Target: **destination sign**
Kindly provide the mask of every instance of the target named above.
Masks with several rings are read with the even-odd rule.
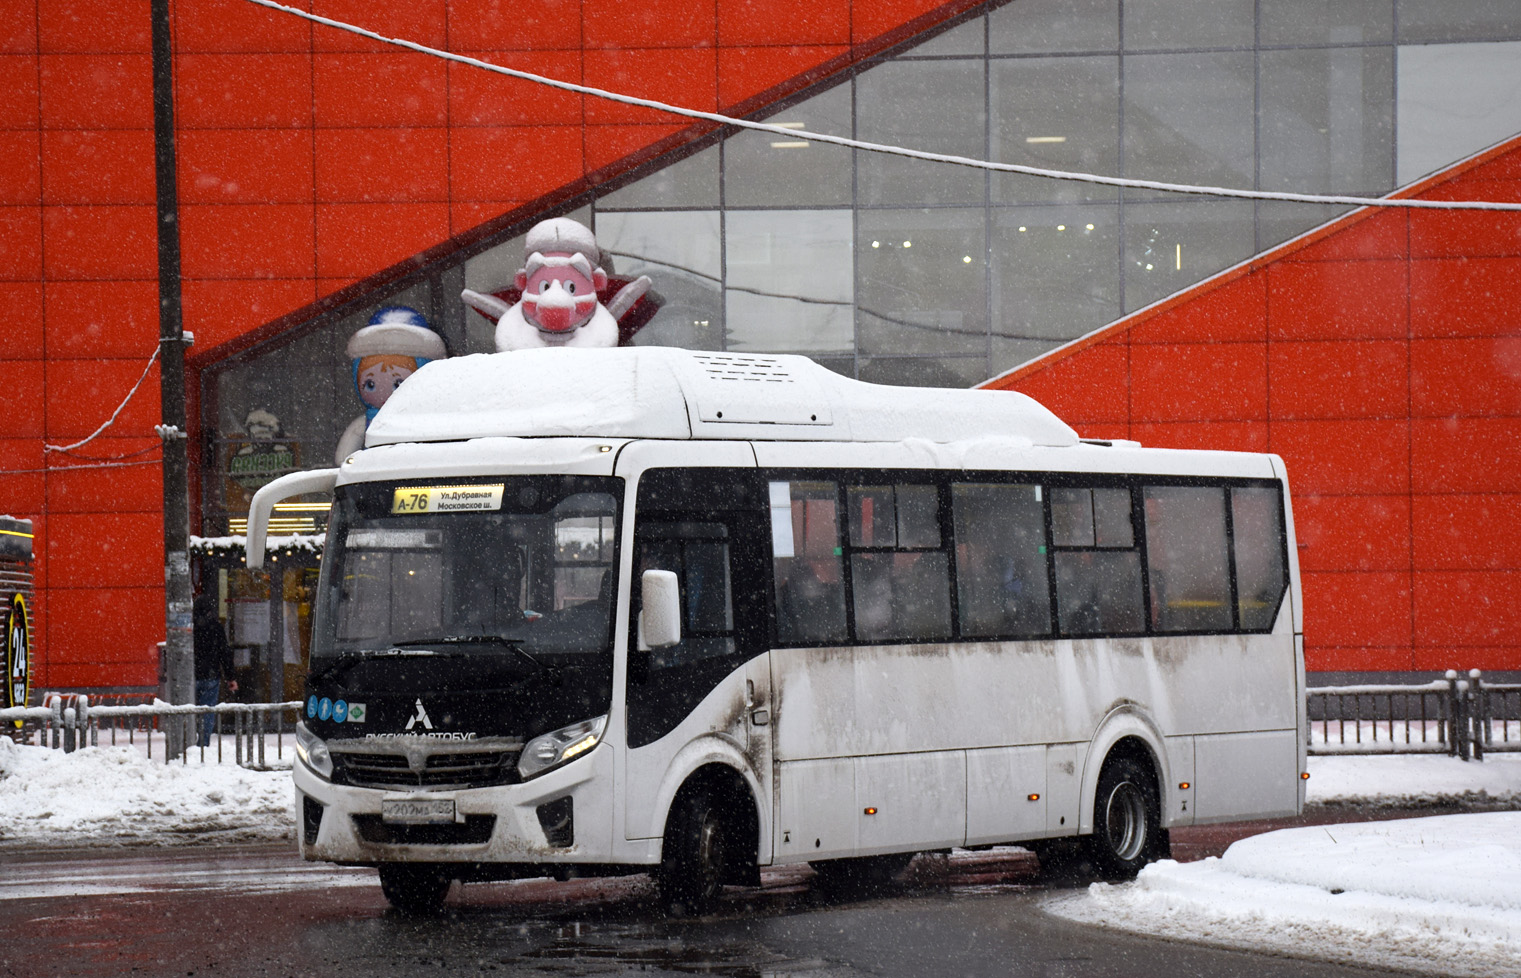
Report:
[[[390,512],[394,514],[414,514],[477,511],[497,511],[501,509],[504,489],[504,484],[401,487],[394,490],[393,501]]]

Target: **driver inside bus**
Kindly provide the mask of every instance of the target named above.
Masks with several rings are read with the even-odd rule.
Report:
[[[523,571],[521,557],[514,549],[492,554],[490,563],[478,573],[458,575],[456,618],[460,631],[478,634],[500,634],[505,630],[522,622],[528,615],[522,608]]]

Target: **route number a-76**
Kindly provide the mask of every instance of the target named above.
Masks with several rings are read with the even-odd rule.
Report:
[[[394,514],[422,513],[429,511],[430,493],[427,488],[415,488],[413,489],[397,489],[393,497],[393,504],[390,511]]]

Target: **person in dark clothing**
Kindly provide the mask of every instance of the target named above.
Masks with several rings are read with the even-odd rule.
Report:
[[[227,679],[229,691],[235,693],[238,687],[233,677],[233,660],[231,647],[224,628],[218,616],[216,598],[209,594],[196,595],[193,607],[193,636],[196,704],[202,706],[215,706],[220,700],[220,681]],[[209,745],[215,722],[215,714],[207,713],[202,716],[198,744],[203,747]]]

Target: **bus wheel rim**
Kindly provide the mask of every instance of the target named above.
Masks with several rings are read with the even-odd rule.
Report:
[[[1106,834],[1111,850],[1122,861],[1132,861],[1140,855],[1145,845],[1145,802],[1143,794],[1133,782],[1125,781],[1115,786],[1109,796],[1106,808]]]

